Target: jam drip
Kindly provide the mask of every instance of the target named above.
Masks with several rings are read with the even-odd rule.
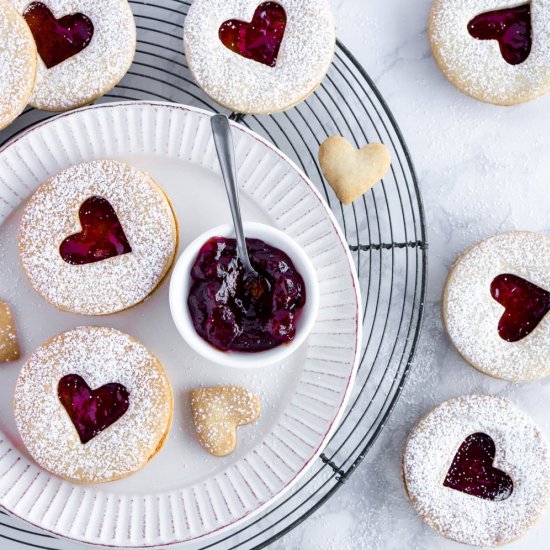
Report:
[[[445,478],[444,486],[482,499],[493,501],[502,501],[508,499],[513,491],[513,481],[506,473],[493,467],[496,450],[494,441],[491,437],[483,433],[475,433],[467,438],[460,447]]]
[[[131,248],[118,218],[112,206],[105,198],[94,196],[87,199],[80,207],[79,214],[82,231],[65,239],[60,246],[60,254],[64,261],[73,265],[83,265],[97,262],[132,252]]]
[[[501,53],[506,62],[511,65],[517,65],[522,63],[529,57],[532,43],[532,32],[530,3],[520,6],[482,13],[470,21],[468,25],[468,31],[473,38],[484,40],[498,40]]]
[[[129,393],[123,385],[115,383],[110,383],[94,390],[89,387],[82,377],[72,374],[63,377],[58,383],[58,396],[62,404],[72,421],[79,435],[82,444],[86,444],[101,432],[113,424],[125,414],[129,406]]]
[[[498,331],[501,338],[509,342],[518,342],[530,334],[550,311],[550,293],[528,281],[512,274],[503,274],[496,277],[493,281],[490,289],[492,297],[506,309],[499,322]]]
[[[295,338],[296,324],[306,300],[305,284],[289,257],[283,252],[257,239],[246,239],[251,262],[254,267],[271,285],[255,296],[243,279],[243,266],[237,258],[236,243],[235,239],[213,238],[203,246],[192,269],[191,276],[194,282],[188,298],[188,307],[197,333],[205,340],[222,351],[259,352],[274,348]]]
[[[94,25],[86,15],[79,13],[67,15],[57,20],[48,7],[40,2],[33,2],[28,6],[23,15],[34,37],[39,54],[48,69],[52,68],[77,54],[86,48],[90,43],[94,33]]]
[[[219,30],[219,38],[225,46],[234,52],[244,57],[271,67],[275,67],[286,27],[287,18],[284,8],[276,2],[263,2],[256,10],[251,23],[235,20],[230,20],[223,23]]]

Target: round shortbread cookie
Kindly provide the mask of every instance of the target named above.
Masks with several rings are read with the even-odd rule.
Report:
[[[528,101],[548,92],[550,87],[550,0],[533,0],[529,2],[518,0],[434,0],[429,23],[429,35],[435,60],[449,81],[462,92],[479,100],[500,105],[511,105]],[[526,60],[522,58],[511,63],[506,60],[496,39],[479,39],[470,34],[468,27],[475,17],[492,12],[517,8],[522,6],[530,10],[530,15],[524,23],[523,28],[530,24],[531,30],[530,51]],[[484,32],[500,32],[502,28],[500,23],[485,24]],[[510,30],[509,39],[511,47],[517,46],[518,32]]]
[[[11,0],[17,10],[26,17],[40,4],[40,11],[34,21],[28,20],[38,45],[38,70],[35,87],[29,102],[33,107],[49,111],[63,111],[89,104],[105,94],[115,86],[127,72],[134,58],[136,47],[136,26],[128,0],[40,0],[36,3],[32,0]],[[87,37],[87,44],[82,50],[49,68],[44,61],[49,44],[62,39],[68,28],[77,27],[73,21],[62,19],[77,15],[93,26],[93,34]],[[83,39],[76,31],[74,36],[67,42],[72,44]],[[87,31],[86,24],[81,21],[81,33]]]
[[[14,401],[15,420],[23,442],[38,464],[53,474],[76,482],[93,483],[110,481],[130,475],[148,463],[160,450],[169,432],[173,411],[173,398],[170,382],[162,365],[148,349],[130,336],[109,328],[81,327],[52,338],[35,352],[22,369],[15,388]],[[70,395],[73,412],[94,398],[93,394],[117,386],[112,392],[114,402],[106,404],[104,399],[98,398],[99,407],[88,416],[71,416],[62,401],[60,391],[68,377],[80,377],[83,385]],[[89,418],[103,418],[101,413],[115,414],[124,398],[126,408],[120,416],[105,427],[83,425],[83,418],[88,422],[100,422]],[[87,441],[83,442],[81,432],[87,428],[92,431]]]
[[[453,343],[459,352],[472,366],[493,377],[513,381],[535,380],[550,375],[550,314],[546,314],[529,334],[516,341],[509,341],[503,338],[499,331],[506,308],[493,297],[491,289],[494,281],[507,275],[518,277],[537,287],[540,294],[550,292],[550,238],[540,234],[528,232],[509,232],[488,239],[475,245],[461,256],[455,263],[449,274],[444,293],[443,306],[443,315],[447,331]]]
[[[177,247],[177,226],[170,203],[158,184],[146,173],[128,165],[110,160],[100,160],[73,166],[50,179],[35,192],[25,209],[20,227],[19,244],[21,263],[32,285],[39,294],[58,309],[89,315],[103,315],[117,312],[138,304],[156,289],[172,265]],[[110,214],[126,245],[126,249],[104,256],[97,255],[106,259],[81,264],[65,251],[64,245],[69,239],[76,240],[83,234],[82,214],[90,200],[101,199],[110,209]],[[88,228],[91,233],[97,225],[101,229],[101,222],[94,219]],[[101,233],[100,239],[110,240],[113,235]]]
[[[217,102],[231,110],[243,113],[264,114],[285,110],[299,103],[313,93],[326,74],[333,59],[335,47],[335,23],[328,0],[280,0],[263,4],[256,0],[194,0],[185,22],[184,43],[187,60],[191,71],[200,86]],[[274,66],[245,57],[225,46],[220,37],[220,30],[224,23],[234,21],[241,25],[258,22],[255,16],[264,4],[281,6],[286,14],[286,25]]]
[[[478,546],[491,546],[508,543],[517,538],[530,528],[543,512],[548,502],[550,487],[550,455],[546,441],[532,420],[507,399],[489,396],[468,396],[456,398],[441,404],[419,422],[410,434],[404,451],[403,466],[404,479],[409,496],[416,511],[427,524],[444,536],[462,543]],[[487,447],[473,447],[486,439],[492,442],[493,448],[486,462],[481,465],[480,450]],[[503,487],[506,480],[507,493],[491,493],[492,487]],[[484,497],[474,495],[478,490]]]
[[[26,107],[34,85],[37,71],[37,53],[35,43],[28,27],[23,19],[7,0],[0,0],[0,130],[9,125]]]

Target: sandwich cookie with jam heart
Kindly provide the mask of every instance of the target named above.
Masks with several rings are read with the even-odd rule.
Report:
[[[318,86],[325,75],[333,59],[336,38],[334,20],[328,0],[278,0],[274,1],[250,0],[194,0],[185,21],[184,40],[185,52],[190,69],[199,85],[217,102],[233,111],[252,114],[267,114],[288,109],[308,97]]]
[[[132,12],[127,0],[11,0],[15,7],[25,19],[34,37],[38,51],[38,68],[36,84],[29,102],[33,107],[49,111],[63,111],[89,104],[105,94],[119,82],[126,73],[134,58],[136,47],[136,28]]]
[[[528,101],[550,91],[550,73],[548,60],[550,56],[550,0],[434,0],[429,23],[429,34],[434,58],[445,75],[453,85],[463,92],[479,100],[500,105],[511,105]]]
[[[462,543],[477,546],[493,546],[510,542],[525,533],[545,510],[550,494],[550,452],[542,434],[530,418],[508,400],[490,396],[469,396],[452,399],[438,406],[417,424],[408,438],[403,456],[403,473],[407,492],[418,515],[431,527],[444,536]]]
[[[62,310],[88,315],[104,315],[124,310],[141,302],[151,294],[160,283],[172,265],[177,247],[177,226],[169,200],[155,181],[146,173],[123,163],[107,160],[100,160],[72,166],[44,183],[34,194],[25,208],[20,228],[19,245],[21,263],[34,289],[51,304]]]
[[[540,234],[529,232],[510,232],[495,236],[475,245],[456,261],[448,277],[444,293],[443,306],[443,315],[447,331],[453,343],[462,356],[475,368],[493,377],[513,381],[537,380],[550,374],[550,238]]]
[[[99,483],[126,477],[144,466],[161,450],[169,431],[173,413],[173,397],[170,382],[162,365],[148,349],[130,336],[109,328],[81,327],[52,338],[37,350],[23,367],[17,382],[14,395],[14,407],[16,424],[23,442],[36,462],[46,470],[63,478],[82,483]]]
[[[6,127],[18,117],[26,106],[34,86],[37,69],[37,52],[33,37],[23,18],[12,6],[9,0],[0,0],[0,130]]]

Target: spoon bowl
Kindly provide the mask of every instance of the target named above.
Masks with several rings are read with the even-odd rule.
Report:
[[[262,295],[269,291],[271,286],[268,280],[252,266],[247,249],[240,208],[239,195],[237,180],[234,143],[229,120],[226,116],[221,114],[212,116],[211,124],[214,140],[227,193],[236,234],[238,258],[244,269],[244,275],[245,287],[252,297],[256,300],[260,299]]]

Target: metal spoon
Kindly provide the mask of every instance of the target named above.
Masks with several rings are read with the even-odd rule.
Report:
[[[243,280],[245,284],[245,289],[251,294],[254,299],[259,299],[264,293],[269,291],[271,286],[268,280],[257,272],[251,264],[246,244],[241,215],[238,190],[234,143],[228,117],[220,114],[212,117],[211,122],[214,140],[231,210],[236,236],[238,257],[244,268]]]

